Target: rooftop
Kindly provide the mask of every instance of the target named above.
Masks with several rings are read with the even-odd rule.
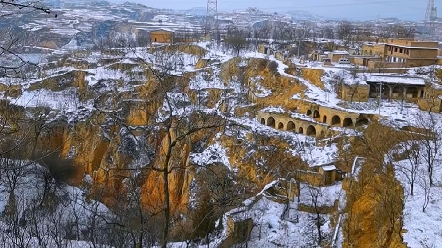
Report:
[[[366,75],[366,80],[364,81],[371,82],[379,82],[395,84],[400,84],[419,85],[425,85],[425,81],[424,78],[418,77],[405,76],[389,75],[385,75],[369,74],[371,75]]]
[[[164,31],[168,32],[172,32],[173,34],[174,30],[166,28],[160,28],[158,29],[153,30],[150,32]]]
[[[348,56],[349,52],[348,51],[340,50],[336,50],[331,53],[336,54],[347,54]]]
[[[416,46],[407,46],[395,44],[391,43],[389,43],[385,45],[399,47],[403,48],[412,49],[426,49],[437,50],[440,48],[436,47],[432,47]]]

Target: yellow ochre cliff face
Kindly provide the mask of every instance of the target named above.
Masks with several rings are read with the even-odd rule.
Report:
[[[210,180],[197,173],[200,167],[191,160],[191,153],[200,153],[216,142],[225,149],[229,164],[210,162],[204,166],[222,167],[235,172],[236,180],[248,187],[248,193],[256,193],[269,183],[298,169],[308,170],[310,166],[299,157],[285,152],[293,148],[291,143],[282,137],[264,135],[248,130],[238,131],[238,134],[231,134],[223,128],[210,128],[193,133],[187,138],[177,141],[174,127],[166,131],[167,122],[157,123],[159,112],[163,113],[165,90],[160,80],[147,70],[148,80],[135,88],[135,92],[112,92],[111,98],[107,95],[97,97],[99,103],[105,103],[122,113],[112,113],[100,110],[83,120],[70,125],[58,124],[52,126],[50,131],[41,136],[39,149],[58,150],[62,157],[69,157],[73,159],[78,170],[74,180],[76,184],[80,184],[85,175],[90,175],[93,180],[91,195],[101,194],[101,198],[110,208],[117,204],[116,197],[127,194],[127,178],[132,177],[136,170],[136,185],[141,191],[141,206],[150,213],[158,213],[164,209],[164,169],[167,150],[175,140],[170,162],[167,166],[171,215],[182,214],[190,216],[189,207],[191,201],[195,200],[196,180],[205,182]],[[246,59],[235,58],[220,64],[218,69],[209,61],[200,59],[199,70],[179,76],[174,75],[170,80],[176,84],[173,93],[180,94],[186,93],[192,105],[213,108],[223,102],[225,95],[234,95],[237,84],[253,92],[267,92],[268,95],[252,97],[248,95],[240,96],[251,102],[244,107],[229,106],[225,108],[220,104],[219,112],[232,108],[237,115],[253,117],[265,106],[280,106],[287,110],[303,113],[313,109],[320,109],[322,114],[333,115],[318,104],[303,100],[303,92],[308,88],[295,76],[281,75],[270,60],[255,58]],[[379,247],[404,247],[401,238],[401,225],[402,202],[400,198],[383,198],[382,194],[402,195],[401,187],[389,171],[380,176],[369,176],[373,171],[363,171],[361,175],[366,175],[365,179],[351,181],[346,179],[348,204],[346,208],[347,220],[343,225],[344,245],[350,247],[368,247],[372,245]],[[86,80],[87,72],[78,71],[67,74],[69,79],[66,85],[59,85],[59,77],[48,78],[31,86],[33,90],[49,87],[59,91],[68,86],[76,87],[84,99],[91,99],[91,93]],[[222,87],[205,88],[201,90],[190,87],[189,82],[204,73],[212,80],[220,80]],[[324,71],[302,67],[302,77],[320,88],[325,87],[321,80]],[[150,158],[142,161],[137,159],[136,148],[130,146],[130,141],[135,138],[145,140],[142,146],[150,151]],[[362,143],[351,139],[356,154],[362,154]],[[116,64],[118,69],[129,70],[131,68]],[[202,57],[203,50],[190,51]],[[190,118],[187,128],[196,123]],[[177,49],[189,52],[193,47]],[[390,208],[388,215],[380,210]],[[386,152],[393,144],[386,144]],[[214,118],[209,115],[203,118]],[[133,95],[139,99],[131,99]],[[294,95],[300,96],[293,100]],[[373,165],[372,170],[376,161],[371,161]],[[204,68],[210,64],[211,68]],[[346,154],[350,158],[353,154]],[[242,132],[244,137],[239,137]]]

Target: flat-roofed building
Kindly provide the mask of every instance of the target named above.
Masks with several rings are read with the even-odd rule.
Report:
[[[154,30],[150,32],[150,39],[152,43],[174,43],[174,31],[167,29],[157,29],[159,30]]]
[[[411,102],[415,102],[419,99],[423,97],[424,90],[426,82],[423,78],[415,76],[413,77],[409,76],[397,75],[370,74],[365,75],[365,79],[366,83],[370,86],[369,97],[372,98],[378,98],[381,93],[381,99],[401,99],[406,100]]]
[[[412,39],[389,39],[385,46],[385,58],[387,62],[394,63],[402,63],[406,67],[415,67],[432,65],[437,63],[438,49],[438,42],[426,41],[419,41]]]
[[[332,52],[330,52],[327,54],[329,59],[332,60],[330,61],[336,63],[342,58],[347,58],[349,56],[349,52],[344,50],[336,50]]]
[[[368,56],[378,56],[381,58],[383,58],[386,53],[385,51],[386,43],[382,43],[366,42],[368,43],[364,43],[361,48],[361,55]]]

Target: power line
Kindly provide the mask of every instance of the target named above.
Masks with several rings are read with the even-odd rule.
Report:
[[[286,9],[290,8],[295,9],[321,8],[352,6],[368,5],[377,4],[395,3],[413,2],[420,2],[423,0],[388,0],[384,1],[372,1],[366,2],[338,4],[315,5],[301,6],[292,5],[288,6],[272,7],[256,7],[259,9]],[[223,1],[219,3],[221,4],[225,4],[246,3],[250,3],[250,0],[239,0],[235,1]],[[186,4],[201,4],[201,1],[185,1]],[[288,0],[286,1],[279,1],[282,2],[293,2],[292,0]],[[253,7],[255,6],[251,6],[249,7]]]

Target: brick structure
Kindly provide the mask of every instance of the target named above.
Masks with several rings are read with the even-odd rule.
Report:
[[[155,42],[158,43],[174,43],[174,31],[166,29],[159,29],[150,32],[150,40],[153,44]]]
[[[398,63],[403,63],[405,67],[415,67],[431,65],[437,63],[438,49],[438,42],[423,41],[419,41],[410,39],[389,39],[385,46],[385,53],[384,57],[387,62]]]
[[[385,48],[385,43],[376,43],[370,42],[362,45],[361,52],[362,54],[360,55],[369,56],[374,56],[378,55],[381,59],[382,58],[386,55]]]
[[[380,93],[383,100],[384,99],[391,99],[406,100],[410,102],[416,102],[420,98],[422,98],[424,94],[425,80],[420,77],[403,76],[399,76],[376,74],[371,74],[366,77],[365,81],[370,86],[369,98],[378,98]]]
[[[384,43],[376,43],[370,42],[362,45],[362,56],[370,56],[363,64],[371,69],[382,68],[400,68],[426,66],[436,64],[437,64],[439,51],[438,42],[426,41],[420,41],[412,39],[386,39]],[[376,58],[371,57],[371,56],[375,56]]]
[[[349,56],[349,52],[348,51],[340,50],[335,50],[335,51],[327,53],[328,57],[331,61],[335,63],[339,61],[340,58],[347,58]]]
[[[422,98],[418,100],[418,105],[421,110],[435,112],[442,112],[442,85],[437,82],[429,82],[425,85],[424,94]]]

